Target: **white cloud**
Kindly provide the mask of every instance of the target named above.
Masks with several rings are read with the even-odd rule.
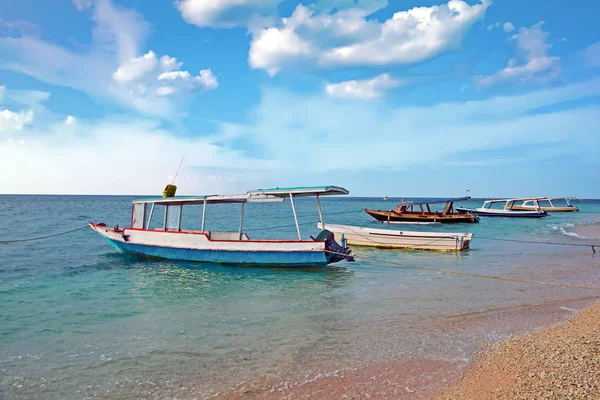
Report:
[[[342,10],[331,14],[316,14],[313,9],[302,5],[297,6],[290,18],[283,18],[277,25],[253,31],[249,59],[249,63],[252,68],[265,70],[273,74],[284,68],[294,66],[299,62],[310,63],[325,67],[360,65],[364,66],[414,63],[432,58],[444,52],[458,48],[464,36],[473,24],[484,16],[490,0],[481,0],[481,3],[471,6],[461,0],[450,0],[447,4],[429,7],[417,7],[409,10],[394,13],[392,17],[382,23],[366,18],[373,10],[355,9]]]
[[[513,31],[515,28],[512,22],[505,22],[503,25],[503,27],[504,31],[508,33]]]
[[[556,40],[559,42],[566,42],[569,40],[565,37],[563,37]]]
[[[547,44],[548,33],[542,30],[543,21],[528,28],[521,28],[517,34],[513,35],[511,39],[516,41],[517,47],[517,58],[510,58],[506,67],[490,75],[479,77],[478,81],[481,86],[490,86],[502,82],[519,81],[523,82],[527,81],[546,82],[554,79],[558,77],[560,73],[560,57],[553,57],[548,55],[548,51],[552,45]]]
[[[91,17],[94,22],[91,43],[67,47],[51,43],[33,36],[24,35],[20,37],[0,37],[0,68],[7,68],[17,72],[29,75],[44,82],[70,87],[84,92],[92,96],[128,107],[149,115],[174,119],[181,115],[179,111],[186,104],[180,99],[176,100],[157,93],[158,82],[156,78],[161,72],[180,69],[182,63],[166,54],[160,58],[152,51],[144,53],[140,50],[150,30],[149,24],[135,11],[114,5],[108,0],[98,0],[89,3],[92,7]],[[84,48],[88,50],[73,50],[73,48]]]
[[[233,138],[220,134],[224,143],[235,142],[236,136],[251,140],[264,156],[280,162],[284,169],[309,174],[319,171],[346,170],[355,171],[376,168],[402,169],[425,165],[438,165],[443,160],[453,157],[458,158],[465,152],[475,152],[514,147],[526,149],[535,154],[541,144],[556,145],[561,154],[577,154],[580,159],[599,159],[600,137],[595,133],[600,123],[600,106],[594,105],[542,113],[534,112],[546,106],[600,95],[600,79],[521,95],[495,97],[477,101],[443,103],[431,106],[399,106],[383,101],[361,103],[361,108],[353,101],[343,101],[324,95],[305,96],[277,90],[266,90],[249,126],[237,126]],[[332,147],[340,157],[331,157]],[[423,146],[423,142],[436,145]]]
[[[583,52],[584,60],[587,65],[593,67],[600,67],[600,42],[596,42],[586,48]]]
[[[72,0],[73,5],[75,6],[78,11],[82,11],[86,9],[91,8],[93,4],[93,0]]]
[[[402,82],[393,78],[388,74],[382,74],[370,79],[356,80],[352,80],[335,83],[330,83],[325,86],[325,92],[330,96],[334,97],[360,99],[372,99],[380,97],[383,95],[385,90],[400,86]]]
[[[496,24],[490,24],[485,28],[489,31],[491,31],[495,29],[495,28],[499,28],[501,24],[498,22],[494,23]]]
[[[139,79],[140,78],[147,73],[153,71],[156,67],[158,63],[156,55],[153,51],[149,51],[149,52],[139,57],[133,58],[120,65],[118,69],[113,74],[113,79],[119,82],[127,82]]]
[[[232,28],[238,26],[247,26],[250,20],[258,17],[276,13],[278,5],[285,0],[177,0],[175,3],[177,8],[186,22],[202,27]]]
[[[33,120],[34,114],[32,110],[26,111],[15,112],[7,109],[3,109],[5,110],[0,111],[0,132],[13,131],[21,131],[25,125],[29,123]]]
[[[71,125],[75,123],[76,119],[73,116],[69,115],[65,120],[65,124],[67,125]]]
[[[112,78],[120,84],[126,84],[132,96],[150,98],[155,95],[159,97],[164,97],[179,94],[188,94],[197,89],[212,90],[218,88],[218,82],[217,78],[210,69],[201,70],[198,76],[193,76],[187,71],[178,69],[184,64],[167,55],[161,57],[159,61],[156,55],[152,50],[144,55],[125,62],[114,73]],[[170,86],[166,85],[166,81],[170,82]]]
[[[61,122],[37,127],[26,127],[18,134],[23,138],[23,143],[13,140],[0,142],[0,185],[6,185],[3,189],[13,193],[88,193],[159,194],[167,181],[167,177],[177,166],[182,155],[187,155],[177,184],[181,187],[178,194],[212,193],[248,190],[247,183],[253,179],[247,177],[248,172],[257,169],[265,171],[277,168],[279,163],[273,161],[250,158],[241,151],[228,149],[216,144],[218,140],[214,136],[194,137],[179,137],[160,128],[158,122],[138,119],[121,120],[110,119],[102,121],[79,121],[79,131],[86,134],[80,135],[65,129]],[[106,162],[98,169],[99,154],[98,149],[102,149],[102,154],[109,154],[111,160],[125,160],[126,165],[135,165],[135,168],[123,168],[122,162]],[[212,180],[215,172],[224,179]]]
[[[469,154],[467,161],[485,158],[486,151],[500,150],[508,146],[521,149],[517,158],[539,157],[540,147],[549,147],[559,156],[576,154],[578,161],[599,159],[600,137],[596,134],[600,121],[600,106],[592,104],[541,112],[536,111],[549,106],[600,95],[600,79],[526,94],[496,97],[476,101],[443,103],[430,106],[399,106],[385,101],[365,102],[358,108],[355,102],[329,98],[326,94],[300,95],[273,89],[265,89],[248,125],[223,123],[215,133],[198,137],[163,130],[159,121],[127,118],[98,121],[77,120],[78,132],[64,127],[64,116],[56,117],[56,123],[39,123],[37,117],[20,131],[7,131],[5,137],[14,139],[11,144],[0,140],[0,188],[20,193],[159,193],[164,186],[167,175],[173,171],[184,153],[187,157],[178,182],[180,193],[239,192],[265,184],[308,184],[335,176],[355,194],[355,188],[368,183],[352,183],[352,176],[366,176],[375,168],[393,170],[412,168],[420,173],[431,166],[442,166]],[[106,163],[98,169],[99,147],[114,160],[125,160],[137,168],[124,168],[122,163]],[[250,142],[259,153],[240,152],[240,142]],[[496,158],[509,162],[516,157],[504,154]],[[331,157],[331,148],[340,156]]]

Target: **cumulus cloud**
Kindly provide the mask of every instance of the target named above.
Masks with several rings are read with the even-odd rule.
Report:
[[[519,81],[523,82],[527,81],[546,82],[554,79],[558,77],[560,73],[560,57],[549,56],[548,52],[552,45],[547,43],[548,33],[542,30],[543,20],[529,28],[521,28],[517,34],[513,35],[511,39],[516,42],[517,50],[517,57],[509,59],[506,67],[490,75],[479,77],[478,81],[481,86],[491,86],[503,82]]]
[[[401,81],[393,78],[388,74],[382,74],[370,79],[356,80],[352,80],[335,83],[330,83],[325,86],[325,92],[330,96],[334,97],[358,99],[373,99],[383,96],[385,90],[397,87],[401,85]]]
[[[33,120],[34,114],[32,110],[16,112],[6,109],[0,111],[0,132],[21,131],[25,125],[29,123]]]
[[[508,33],[513,31],[515,28],[512,22],[505,22],[503,25],[503,27],[504,31]]]
[[[328,14],[318,14],[310,7],[298,5],[290,17],[281,19],[278,24],[262,29],[253,31],[249,57],[249,63],[252,68],[266,70],[272,75],[284,68],[293,66],[299,62],[309,63],[324,67],[347,66],[367,66],[414,63],[432,58],[444,52],[458,48],[463,38],[474,23],[482,18],[490,2],[486,0],[472,6],[461,0],[450,0],[447,4],[429,7],[418,7],[394,13],[392,17],[381,23],[376,20],[367,18],[372,11],[358,8],[347,9]]]
[[[168,118],[175,118],[186,103],[166,95],[169,90],[161,89],[157,78],[162,72],[180,69],[182,63],[166,54],[160,58],[152,51],[142,52],[143,45],[150,31],[149,25],[142,16],[133,10],[113,5],[110,0],[76,1],[76,7],[82,10],[89,8],[94,27],[92,31],[92,43],[74,46],[88,50],[73,50],[73,46],[61,46],[30,35],[24,35],[20,37],[0,37],[0,68],[8,68],[17,72],[30,75],[44,82],[70,87],[84,92],[94,97],[104,98],[146,114]],[[198,85],[173,89],[170,93],[179,93],[192,94],[192,90],[201,87],[205,89],[215,87],[214,82],[207,86]]]
[[[205,69],[200,71],[199,75],[193,76],[187,71],[179,69],[183,64],[173,57],[166,55],[158,59],[156,55],[152,50],[142,56],[134,58],[122,64],[113,74],[113,79],[120,84],[136,84],[129,90],[140,96],[147,96],[150,94],[154,94],[160,97],[169,96],[179,93],[189,93],[197,89],[212,90],[218,87],[218,78],[213,74],[211,69]]]
[[[147,73],[155,69],[158,62],[154,51],[150,51],[142,56],[133,58],[120,65],[118,69],[112,74],[115,81],[122,82],[129,82],[138,79]]]
[[[247,26],[250,20],[262,16],[276,14],[277,6],[285,0],[177,0],[175,4],[177,8],[186,22],[202,27],[231,28],[238,26]]]

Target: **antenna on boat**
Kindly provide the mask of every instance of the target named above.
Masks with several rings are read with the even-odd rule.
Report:
[[[173,181],[173,183],[174,185],[177,178],[179,172],[185,157],[185,155],[184,155],[181,160],[175,175]]]
[[[177,186],[175,186],[175,182],[179,172],[182,164],[184,160],[185,156],[183,156],[180,163],[176,173],[173,179],[173,183],[171,184],[167,184],[167,185],[163,191],[163,195],[162,193],[163,198],[174,197],[177,189]]]

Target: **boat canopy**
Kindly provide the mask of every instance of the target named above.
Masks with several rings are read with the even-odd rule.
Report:
[[[274,188],[253,190],[249,192],[252,196],[261,195],[265,195],[276,196],[282,198],[290,197],[291,194],[295,197],[325,196],[326,195],[346,195],[350,192],[344,188],[336,186],[312,186],[310,187],[296,187]]]
[[[283,201],[283,198],[275,196],[265,195],[252,195],[249,193],[244,194],[230,195],[210,195],[188,196],[179,196],[167,198],[158,197],[154,198],[132,200],[134,204],[139,204],[143,203],[147,204],[166,205],[183,205],[206,204],[219,204],[236,203],[259,202],[276,202]]]
[[[470,199],[470,196],[464,196],[466,197],[452,198],[430,198],[408,199],[403,199],[398,205],[415,205],[434,204],[438,204],[454,202],[466,201]]]
[[[532,197],[530,198],[513,198],[501,199],[485,200],[484,204],[485,203],[504,203],[522,201],[533,201],[537,200],[538,201],[543,200],[547,200],[547,198],[543,197]]]

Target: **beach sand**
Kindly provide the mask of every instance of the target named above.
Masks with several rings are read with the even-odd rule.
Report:
[[[446,390],[439,399],[600,399],[600,303],[597,304],[581,312],[571,319],[540,331],[528,333],[514,338],[503,343],[468,371],[465,377],[454,387]]]
[[[600,222],[596,222],[591,224],[579,225],[573,227],[569,229],[569,232],[575,233],[578,237],[589,239],[600,239]]]

